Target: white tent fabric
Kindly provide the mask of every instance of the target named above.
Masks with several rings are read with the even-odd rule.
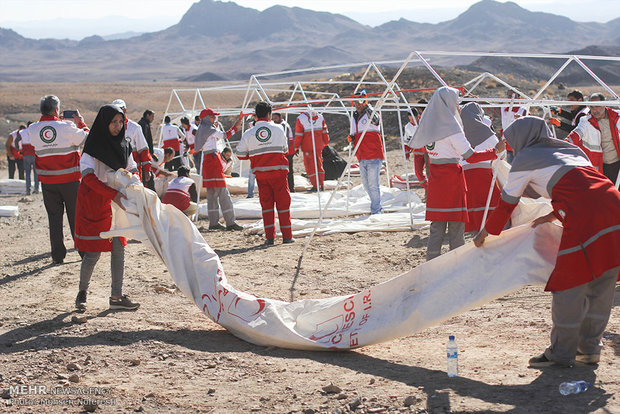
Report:
[[[19,216],[19,210],[18,206],[0,206],[0,217],[15,217]]]
[[[347,219],[327,219],[322,221],[315,234],[322,235],[327,235],[337,233],[372,232],[373,231],[407,231],[412,229],[411,219],[409,213],[403,212],[378,214]],[[318,220],[304,220],[292,219],[291,224],[294,237],[307,236],[311,234]],[[413,228],[424,228],[430,224],[425,218],[425,214],[423,210],[413,215]],[[263,220],[260,220],[244,227],[245,231],[250,234],[264,234]],[[278,235],[281,235],[279,224],[276,219],[276,231]]]
[[[219,258],[204,240],[194,225],[182,212],[171,206],[161,205],[155,193],[145,189],[133,175],[118,173],[108,182],[126,194],[125,212],[113,204],[113,225],[110,231],[101,233],[102,237],[123,236],[148,242],[166,265],[177,286],[210,318],[240,338],[259,345],[314,350],[348,349],[381,342],[414,333],[529,284],[542,284],[546,282],[554,266],[562,228],[550,223],[538,227],[524,226],[507,231],[498,237],[489,236],[483,248],[477,249],[470,243],[381,284],[368,288],[357,294],[323,299],[309,299],[290,302],[260,298],[236,289],[228,283]]]
[[[351,189],[349,193],[349,206],[347,214],[347,190],[338,190],[328,210],[324,212],[325,217],[342,217],[348,215],[368,214],[370,210],[370,199],[361,185]],[[318,218],[320,209],[325,206],[331,194],[327,191],[319,193],[291,193],[291,216],[298,219],[311,218]],[[407,193],[398,189],[381,186],[381,206],[386,211],[407,211]],[[246,199],[233,200],[234,209],[236,218],[244,219],[261,218],[261,207],[258,198]],[[424,212],[425,206],[414,192],[411,192],[412,206],[414,213]],[[199,216],[207,217],[207,209],[206,204],[201,204],[198,209]]]
[[[25,181],[17,179],[0,179],[0,193],[5,194],[25,194],[26,190]]]

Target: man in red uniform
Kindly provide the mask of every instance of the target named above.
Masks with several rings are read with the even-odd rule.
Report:
[[[218,140],[231,137],[238,129],[242,121],[240,116],[235,124],[225,133],[218,129],[217,113],[210,108],[206,108],[200,115],[202,121],[197,131],[195,143],[195,150],[202,153],[201,168],[204,188],[206,188],[209,223],[209,230],[221,230],[225,228],[219,222],[220,206],[226,223],[225,230],[241,230],[244,229],[235,222],[234,210],[231,197],[226,186],[226,182],[222,164],[222,159],[217,147]]]
[[[293,134],[290,126],[287,121],[283,119],[281,113],[272,113],[272,120],[275,124],[279,125],[284,129],[286,137],[287,137],[289,150],[287,154],[287,158],[289,163],[289,170],[287,178],[289,189],[291,193],[295,192],[293,163],[295,159],[293,159],[296,154],[295,143],[295,138]]]
[[[322,151],[329,141],[329,136],[327,127],[323,115],[313,110],[302,113],[297,117],[295,131],[295,151],[301,147],[303,154],[306,173],[312,185],[312,191],[316,191],[318,187],[323,191],[324,177],[325,173],[323,167]]]
[[[590,108],[590,114],[582,117],[577,126],[568,136],[568,141],[573,143],[581,148],[587,155],[595,168],[596,168],[615,184],[620,176],[620,141],[619,137],[620,121],[620,112],[604,106],[596,106],[592,105]],[[605,99],[603,95],[599,93],[595,93],[590,97],[590,101],[604,101]]]
[[[73,237],[75,237],[75,229],[74,225],[77,194],[81,176],[80,169],[80,148],[87,136],[89,131],[78,111],[74,116],[74,124],[59,120],[60,100],[55,95],[48,95],[41,98],[40,105],[41,117],[39,122],[34,123],[20,132],[24,146],[30,145],[34,148],[36,156],[35,167],[41,183],[44,203],[48,216],[52,259],[55,264],[63,263],[66,254],[66,250],[63,240],[63,215],[65,208]]]
[[[370,210],[370,214],[377,214],[382,213],[380,188],[379,181],[381,167],[383,162],[384,156],[380,125],[380,117],[376,112],[371,120],[373,110],[367,101],[365,92],[362,92],[361,99],[354,102],[356,110],[350,120],[350,130],[349,141],[356,145],[361,138],[362,140],[357,150],[356,155],[359,161],[360,171],[363,187],[368,194],[371,201]],[[361,137],[365,130],[366,132],[363,138]]]
[[[24,179],[24,171],[23,154],[19,147],[21,146],[19,142],[19,132],[25,128],[25,126],[21,125],[18,130],[11,132],[5,144],[7,156],[9,167],[9,179],[14,179],[15,171],[17,167],[18,172],[18,176],[19,180]]]
[[[269,121],[272,110],[271,105],[266,102],[259,102],[254,109],[257,119],[255,125],[244,133],[237,147],[237,154],[240,159],[250,159],[252,171],[254,172],[259,189],[259,199],[261,204],[266,240],[265,245],[273,245],[275,237],[275,225],[274,204],[278,212],[279,221],[284,243],[293,243],[290,213],[290,205],[291,199],[287,181],[288,163],[286,156],[288,149],[288,141],[282,128]]]

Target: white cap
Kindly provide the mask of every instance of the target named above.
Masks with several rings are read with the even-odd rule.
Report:
[[[123,109],[126,109],[127,107],[125,102],[121,99],[117,99],[113,101],[112,104],[118,106]]]

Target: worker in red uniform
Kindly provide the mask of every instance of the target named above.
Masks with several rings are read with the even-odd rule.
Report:
[[[324,182],[324,174],[322,152],[323,148],[329,144],[329,133],[323,115],[313,110],[299,114],[297,118],[295,129],[295,151],[301,147],[306,173],[312,185],[312,191],[323,190]]]
[[[280,227],[284,243],[293,243],[290,213],[291,198],[287,182],[288,162],[286,155],[288,151],[288,141],[284,131],[280,126],[270,122],[272,109],[271,105],[266,102],[259,102],[254,109],[257,119],[255,125],[244,133],[236,149],[238,159],[250,159],[251,167],[255,175],[259,190],[259,198],[262,210],[266,241],[265,245],[273,245],[276,233],[274,207],[277,209]]]
[[[620,178],[620,139],[619,135],[620,125],[620,112],[608,107],[591,105],[589,114],[582,117],[577,126],[567,137],[568,141],[580,147],[587,155],[595,168],[596,168],[613,182],[617,183]],[[589,100],[591,102],[597,102],[604,101],[605,97],[599,93],[594,93]]]
[[[112,102],[113,105],[118,105],[125,115],[125,135],[130,138],[130,143],[132,147],[132,154],[138,167],[138,173],[142,181],[151,181],[151,155],[148,143],[143,133],[143,130],[141,125],[127,117],[127,104],[121,99],[117,99]]]
[[[464,225],[466,233],[480,230],[493,177],[491,161],[469,162],[462,160],[461,165],[463,169],[467,187],[467,209],[469,221]],[[495,147],[499,141],[484,115],[484,111],[478,103],[470,102],[461,108],[460,113],[465,137],[475,151],[484,151]],[[500,200],[500,190],[494,182],[489,207],[489,212],[494,210]]]
[[[532,227],[556,220],[561,222],[563,229],[555,266],[544,290],[553,292],[551,344],[542,355],[530,359],[529,364],[533,367],[543,367],[552,365],[571,366],[575,360],[582,363],[595,364],[599,362],[602,336],[608,321],[614,300],[614,292],[620,265],[620,194],[610,180],[594,168],[584,152],[570,143],[554,138],[542,118],[527,116],[514,121],[503,133],[513,149],[515,157],[498,206],[485,223],[485,227],[474,239],[475,246],[481,247],[489,234],[500,234],[526,187],[530,186],[543,197],[549,198],[554,211],[533,221]]]
[[[88,287],[95,266],[102,252],[111,252],[111,294],[109,300],[110,309],[136,310],[140,304],[131,301],[122,291],[124,272],[124,248],[127,239],[121,237],[105,238],[100,237],[100,233],[110,230],[112,223],[112,201],[123,209],[122,199],[126,198],[123,194],[107,185],[109,176],[119,169],[125,169],[138,176],[138,167],[132,155],[132,150],[129,137],[125,135],[125,121],[123,111],[116,105],[104,105],[99,111],[85,143],[80,165],[82,180],[79,186],[77,199],[75,247],[85,253],[81,263],[79,289],[75,304],[78,309],[84,309],[86,305]]]
[[[52,260],[56,264],[62,264],[67,252],[64,244],[63,229],[63,217],[65,210],[73,237],[75,233],[74,221],[76,214],[76,199],[81,176],[80,171],[80,155],[79,150],[88,134],[88,129],[81,115],[77,112],[73,119],[74,123],[65,122],[59,119],[60,109],[60,101],[55,95],[48,95],[41,98],[40,109],[42,115],[39,122],[34,123],[20,132],[23,147],[29,145],[33,147],[36,155],[35,166],[41,184],[44,203],[48,216]]]
[[[18,177],[20,180],[24,179],[24,164],[21,140],[19,136],[20,131],[26,128],[25,126],[21,125],[18,130],[11,132],[5,144],[9,169],[9,179],[14,179],[16,167],[18,171]]]
[[[167,204],[171,204],[188,216],[195,214],[197,210],[197,192],[195,182],[190,177],[190,171],[187,167],[183,166],[177,170],[178,176],[169,183],[166,191],[162,199],[162,203]]]
[[[238,130],[243,118],[238,118],[235,124],[225,133],[218,129],[217,113],[210,108],[206,108],[200,113],[201,123],[196,134],[195,151],[202,153],[201,168],[204,188],[206,188],[209,223],[209,230],[243,230],[243,228],[235,222],[235,216],[231,197],[226,186],[226,182],[220,153],[217,147],[218,140],[230,138]],[[226,228],[219,223],[220,206],[226,223]]]
[[[458,162],[463,159],[469,163],[495,159],[497,153],[504,151],[505,145],[502,140],[493,148],[480,152],[475,152],[465,137],[458,111],[459,90],[453,88],[443,87],[436,90],[423,115],[410,147],[419,148],[424,146],[429,156],[429,172],[426,217],[431,223],[427,251],[427,261],[440,255],[444,236],[447,227],[450,251],[464,244],[464,229],[468,219],[466,194],[467,188],[462,168]]]

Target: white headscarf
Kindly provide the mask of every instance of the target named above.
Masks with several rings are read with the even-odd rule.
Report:
[[[432,143],[463,131],[463,129],[458,111],[458,106],[459,90],[448,87],[440,87],[433,95],[427,107],[423,112],[418,129],[408,145],[412,148],[421,148]]]

